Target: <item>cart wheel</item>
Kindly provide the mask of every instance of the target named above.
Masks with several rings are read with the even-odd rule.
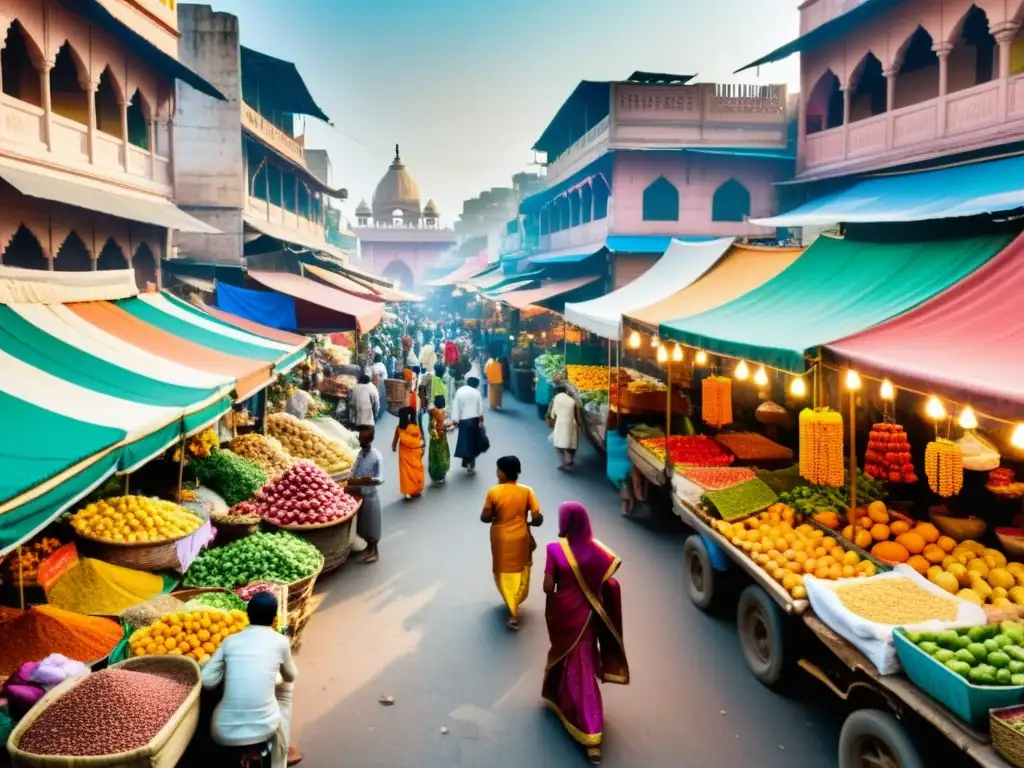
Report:
[[[846,720],[839,736],[839,768],[924,768],[924,764],[906,731],[892,714],[871,708],[854,711]]]
[[[742,652],[750,670],[761,683],[770,687],[776,685],[783,675],[785,656],[784,621],[780,609],[761,587],[751,584],[744,588],[738,600],[737,623],[738,633]]]
[[[701,610],[706,611],[712,607],[716,595],[715,575],[706,546],[698,535],[691,535],[685,541],[683,554],[684,558],[684,577],[688,596],[692,603]]]

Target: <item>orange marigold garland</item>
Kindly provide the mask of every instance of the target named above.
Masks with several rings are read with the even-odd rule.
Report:
[[[716,376],[709,376],[702,381],[702,417],[704,422],[716,429],[733,423],[732,398],[731,387],[732,381],[730,377]]]
[[[813,484],[840,487],[844,485],[845,479],[844,471],[843,420],[841,414],[830,409],[823,408],[818,410],[804,409],[799,415],[799,466],[801,476]]]

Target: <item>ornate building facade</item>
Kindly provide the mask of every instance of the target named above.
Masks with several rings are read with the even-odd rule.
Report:
[[[371,204],[362,200],[356,210],[357,225],[352,230],[359,240],[363,269],[395,281],[402,288],[411,289],[421,282],[424,274],[456,243],[455,231],[440,224],[440,211],[432,199],[422,206],[419,187],[402,161],[397,144],[394,160],[376,187]]]

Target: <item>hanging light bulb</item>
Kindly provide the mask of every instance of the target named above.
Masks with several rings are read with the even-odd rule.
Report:
[[[890,401],[894,400],[895,396],[895,390],[894,386],[890,380],[884,379],[880,388],[880,396],[883,400]]]
[[[660,346],[660,340],[658,336],[654,335],[651,339],[651,347],[656,348]]]
[[[962,429],[969,430],[976,429],[978,426],[978,422],[975,414],[973,410],[970,406],[965,406],[959,415],[958,424]]]
[[[861,385],[861,380],[858,373],[852,369],[848,369],[845,380],[846,387],[851,391],[856,391],[860,389]]]
[[[672,358],[673,362],[682,362],[684,357],[682,349],[679,344],[675,344],[672,354]]]
[[[638,349],[641,345],[641,338],[639,333],[635,329],[630,335],[628,344],[631,349]]]
[[[658,347],[657,352],[657,359],[658,363],[666,363],[668,360],[668,353],[664,345]]]
[[[791,382],[790,387],[790,394],[794,397],[801,398],[806,396],[807,390],[806,382],[803,377],[794,377]]]
[[[933,396],[927,401],[926,408],[926,413],[929,418],[935,421],[945,418],[946,412],[942,403],[937,397]]]
[[[1012,434],[1010,442],[1012,446],[1019,449],[1024,448],[1024,424],[1017,424]]]
[[[741,381],[746,381],[749,377],[749,369],[745,361],[741,360],[734,369],[734,374],[737,379]]]
[[[708,361],[708,356],[706,352],[702,350],[698,350],[695,355],[694,359],[695,365],[702,366],[707,365]]]
[[[760,387],[765,387],[768,383],[768,377],[765,369],[762,365],[756,372],[754,378],[754,382]]]

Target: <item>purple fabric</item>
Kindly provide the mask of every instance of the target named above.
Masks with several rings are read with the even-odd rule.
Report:
[[[596,627],[592,617],[592,607],[576,579],[559,542],[547,545],[547,559],[545,571],[555,576],[557,590],[547,598],[546,621],[551,643],[542,694],[544,698],[553,704],[570,725],[587,736],[599,737],[603,729],[603,705],[598,682],[601,676]]]
[[[588,514],[583,504],[575,501],[566,501],[559,506],[559,536],[567,540],[575,558],[582,578],[593,595],[599,600],[604,579],[614,559],[612,555],[595,543]]]
[[[214,539],[214,531],[211,523],[208,519],[203,525],[190,535],[178,540],[175,544],[176,551],[179,562],[179,572],[184,573],[206,545]]]

